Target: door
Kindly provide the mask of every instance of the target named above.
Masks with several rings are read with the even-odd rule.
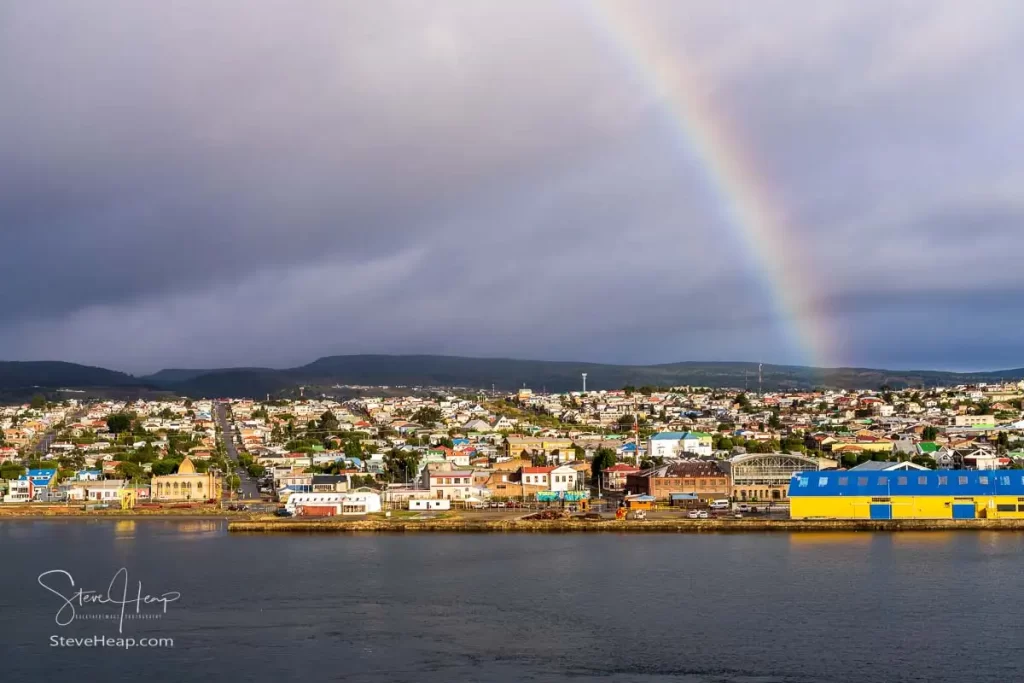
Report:
[[[974,519],[976,516],[976,509],[974,503],[965,503],[963,504],[953,504],[952,508],[953,512],[953,519]]]
[[[891,504],[870,504],[870,519],[877,520],[888,520],[892,519],[892,508]]]

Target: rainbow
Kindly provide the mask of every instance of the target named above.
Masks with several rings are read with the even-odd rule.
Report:
[[[582,0],[586,13],[652,90],[670,115],[681,142],[701,161],[710,182],[727,212],[729,221],[752,263],[756,265],[770,294],[774,315],[787,335],[787,342],[807,365],[823,367],[832,366],[831,355],[836,349],[832,333],[815,314],[813,301],[816,285],[805,273],[811,261],[803,256],[799,240],[789,233],[785,208],[773,200],[773,194],[735,130],[730,129],[725,113],[716,109],[707,86],[691,73],[684,60],[667,47],[654,28],[644,21],[632,0]]]

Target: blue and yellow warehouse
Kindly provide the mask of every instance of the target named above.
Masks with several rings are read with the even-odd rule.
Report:
[[[926,471],[834,471],[802,472],[793,475],[789,485],[790,513],[793,519],[962,519],[985,518],[1024,518],[1024,471],[972,471],[960,470]]]

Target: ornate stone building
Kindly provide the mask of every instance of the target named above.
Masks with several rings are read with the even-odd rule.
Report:
[[[176,474],[155,476],[152,481],[151,490],[153,499],[157,501],[194,501],[199,502],[214,499],[220,499],[222,490],[220,477],[207,473],[198,473],[192,461],[186,457],[181,463]]]

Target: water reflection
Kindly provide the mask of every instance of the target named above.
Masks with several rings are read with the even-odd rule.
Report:
[[[129,539],[134,539],[136,528],[136,522],[133,520],[120,520],[115,523],[115,528],[114,530],[115,536],[118,540]]]
[[[804,546],[812,547],[831,544],[836,545],[847,545],[853,543],[865,544],[870,543],[874,534],[865,532],[834,531],[826,532],[802,532],[789,534],[789,539],[791,546],[800,547]]]

